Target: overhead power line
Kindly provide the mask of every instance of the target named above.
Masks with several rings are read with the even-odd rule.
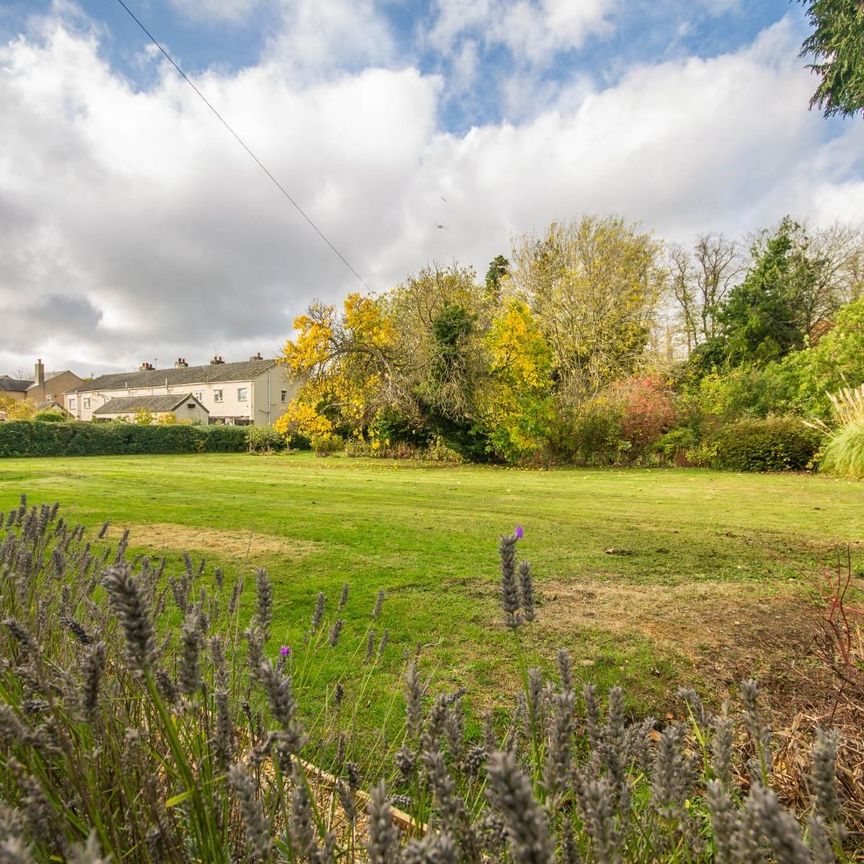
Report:
[[[264,173],[353,275],[369,290],[369,286],[359,273],[292,196],[282,184],[262,162],[254,152],[207,98],[162,45],[123,0],[116,0],[149,39],[164,56],[179,74]]]

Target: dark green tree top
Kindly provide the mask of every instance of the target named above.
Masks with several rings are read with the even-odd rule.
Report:
[[[726,362],[731,367],[747,363],[761,365],[781,358],[791,351],[802,347],[806,331],[801,316],[801,304],[811,278],[809,263],[796,247],[795,237],[801,226],[786,217],[775,233],[762,239],[753,249],[754,262],[741,284],[733,289],[719,314],[726,345]]]
[[[490,296],[496,299],[500,298],[500,289],[501,281],[509,272],[509,262],[507,258],[499,254],[490,262],[485,281],[487,291]]]
[[[810,102],[811,107],[818,106],[826,117],[838,114],[847,116],[864,110],[864,2],[860,0],[801,0],[805,8],[805,14],[813,29],[811,35],[803,42],[801,56],[814,58],[808,67],[819,75],[821,80]]]

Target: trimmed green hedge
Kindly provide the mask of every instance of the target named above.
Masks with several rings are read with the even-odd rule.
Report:
[[[0,457],[47,456],[69,456],[190,453],[211,452],[244,452],[247,448],[247,427],[178,425],[172,426],[144,426],[120,422],[100,423],[81,422],[51,423],[24,421],[0,422]]]
[[[800,419],[792,417],[774,417],[765,419],[744,420],[724,427],[716,434],[713,443],[716,449],[715,466],[723,469],[742,471],[812,470],[822,437],[817,431],[805,425]]]

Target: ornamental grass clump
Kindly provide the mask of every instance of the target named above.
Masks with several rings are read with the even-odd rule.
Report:
[[[832,407],[832,425],[817,424],[828,433],[822,449],[821,467],[826,472],[853,479],[864,479],[864,384],[856,388],[844,387],[837,393],[829,396]]]
[[[271,644],[273,593],[267,573],[255,572],[249,598],[224,572],[212,577],[188,558],[175,576],[167,564],[128,558],[128,537],[118,546],[64,522],[56,507],[30,507],[24,498],[0,523],[0,862],[16,862],[173,862],[282,862],[410,864],[677,862],[812,864],[853,860],[860,839],[847,830],[834,767],[842,741],[828,731],[816,734],[806,811],[787,810],[773,785],[776,757],[756,683],[744,682],[739,703],[713,714],[692,690],[683,691],[677,720],[633,720],[620,687],[601,693],[590,683],[577,682],[570,655],[559,651],[553,678],[542,673],[544,657],[531,647],[531,621],[542,616],[529,569],[518,565],[515,552],[521,529],[501,540],[501,608],[523,681],[508,717],[486,715],[479,735],[463,691],[435,692],[419,652],[410,651],[403,692],[405,720],[399,735],[384,734],[373,752],[356,734],[357,722],[388,645],[370,629],[355,633],[349,622],[370,619],[368,609],[352,614],[349,592],[343,590],[331,618],[322,593],[301,646]],[[322,682],[322,668],[345,651],[345,674]],[[371,621],[383,626],[380,602]]]

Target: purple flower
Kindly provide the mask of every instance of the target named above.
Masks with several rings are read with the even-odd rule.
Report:
[[[514,532],[514,537],[518,540],[523,538],[524,534],[523,529],[521,525],[516,525]]]
[[[280,656],[287,659],[291,654],[291,650],[290,646],[282,645],[279,650]]]

